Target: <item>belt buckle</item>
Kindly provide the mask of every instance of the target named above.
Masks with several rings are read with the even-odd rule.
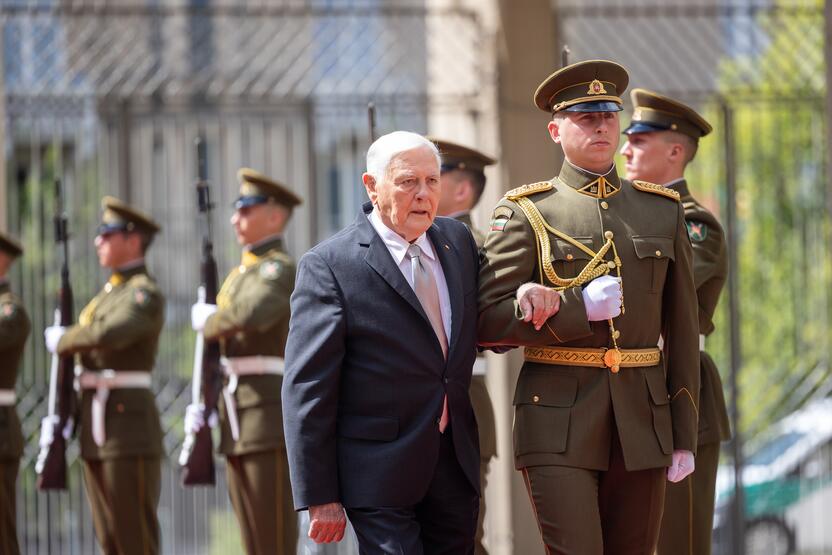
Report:
[[[604,363],[610,370],[614,374],[619,372],[622,359],[622,355],[620,351],[616,348],[609,348],[604,352],[603,359]]]

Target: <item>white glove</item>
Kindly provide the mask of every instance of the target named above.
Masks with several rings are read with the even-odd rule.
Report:
[[[203,330],[207,319],[217,311],[217,305],[213,304],[209,304],[202,302],[196,302],[192,307],[191,313],[192,329],[198,332]]]
[[[672,462],[667,471],[667,477],[670,482],[675,483],[679,482],[694,472],[695,468],[695,459],[692,451],[682,450],[674,450],[672,457]]]
[[[57,326],[51,326],[46,328],[44,332],[45,344],[48,351],[53,354],[57,353],[57,348],[61,338],[66,332],[67,327]]]
[[[617,316],[621,313],[622,295],[621,279],[606,275],[592,280],[582,291],[582,293],[587,315],[589,321],[601,321],[608,320]]]
[[[185,415],[184,428],[186,434],[195,434],[203,428],[205,424],[205,421],[203,415],[205,405],[192,403],[187,406]],[[209,427],[213,428],[217,426],[218,422],[218,418],[215,410],[209,417],[208,422]]]

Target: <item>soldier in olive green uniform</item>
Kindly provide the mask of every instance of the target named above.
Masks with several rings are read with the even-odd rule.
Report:
[[[720,375],[711,357],[703,351],[705,337],[714,331],[713,315],[727,276],[728,262],[724,233],[715,216],[692,197],[684,177],[685,168],[695,155],[700,138],[711,132],[711,125],[692,109],[676,101],[642,89],[635,89],[631,93],[634,109],[631,125],[625,130],[628,140],[620,151],[626,159],[628,177],[656,182],[678,192],[684,207],[687,231],[693,247],[693,273],[698,299],[700,346],[700,398],[698,444],[695,473],[682,481],[668,486],[658,550],[658,555],[708,555],[711,551],[715,488],[720,442],[730,438],[730,429]]]
[[[514,435],[516,467],[522,471],[547,550],[561,554],[651,554],[657,542],[666,480],[678,481],[693,470],[696,441],[699,384],[696,301],[692,275],[692,255],[678,194],[654,184],[618,178],[613,160],[618,145],[620,97],[629,80],[625,68],[609,61],[586,61],[563,68],[544,80],[535,94],[535,105],[554,116],[548,125],[551,138],[563,148],[566,159],[557,178],[510,190],[495,209],[484,248],[480,279],[480,342],[485,345],[523,345],[526,359],[516,386]],[[559,303],[559,312],[545,320],[528,308],[530,300],[550,306],[549,296]],[[661,334],[665,337],[663,354],[657,347]]]
[[[11,292],[7,278],[7,274],[14,260],[23,253],[22,247],[8,235],[0,233],[0,552],[11,555],[19,553],[19,549],[16,528],[16,480],[23,448],[23,439],[20,422],[15,407],[16,401],[15,384],[25,345],[31,326],[28,316],[19,298]]]
[[[470,212],[480,199],[486,183],[484,168],[497,162],[494,159],[473,149],[444,140],[428,137],[438,148],[442,157],[441,176],[441,191],[437,215],[452,217],[466,224],[471,231],[478,247],[482,247],[485,239],[483,234],[472,225]],[[480,354],[475,361],[471,383],[469,391],[478,427],[480,448],[480,476],[482,493],[475,542],[475,555],[484,555],[488,553],[483,544],[484,530],[483,526],[486,509],[485,496],[488,469],[491,459],[496,456],[496,429],[493,405],[486,386],[486,369],[487,365],[484,355]]]
[[[227,457],[227,475],[230,497],[239,521],[246,550],[251,555],[292,554],[296,552],[298,525],[292,499],[282,421],[281,389],[284,353],[289,324],[289,300],[294,287],[296,264],[285,251],[281,235],[291,215],[292,209],[302,201],[286,187],[250,169],[242,169],[237,173],[242,185],[231,222],[239,241],[244,247],[241,264],[230,272],[218,295],[216,306],[199,303],[192,308],[193,329],[203,332],[206,341],[220,341],[223,367],[226,377],[220,410],[221,442],[219,450]]]
[[[154,554],[160,552],[160,531],[156,513],[161,485],[162,430],[151,386],[151,373],[155,362],[159,337],[164,321],[165,299],[145,266],[144,256],[159,227],[150,217],[112,197],[104,197],[102,221],[95,242],[100,264],[113,271],[109,281],[81,312],[76,325],[66,328],[55,326],[47,328],[45,335],[48,351],[64,356],[74,353],[83,370],[77,378],[81,393],[80,439],[86,489],[98,540],[103,552],[109,555]]]

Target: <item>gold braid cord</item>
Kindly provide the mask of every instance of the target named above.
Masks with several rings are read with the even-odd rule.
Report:
[[[519,206],[526,216],[536,236],[538,260],[541,274],[540,281],[542,285],[544,275],[554,286],[554,290],[559,292],[571,288],[580,286],[601,276],[606,275],[615,267],[619,279],[621,275],[621,261],[612,238],[608,238],[600,250],[596,253],[575,239],[549,225],[537,208],[533,201],[520,195],[510,198]],[[558,276],[551,262],[551,245],[549,237],[549,232],[573,245],[592,257],[591,259],[575,278],[567,279]],[[604,363],[614,374],[619,371],[622,360],[622,354],[616,341],[620,334],[615,328],[612,319],[608,320],[613,347],[604,354]],[[605,261],[604,258],[611,248],[615,259],[611,261]],[[624,310],[622,298],[622,314]]]

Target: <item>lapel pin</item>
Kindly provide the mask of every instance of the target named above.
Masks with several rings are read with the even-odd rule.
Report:
[[[446,250],[450,250],[450,249],[449,245],[445,244],[444,247]]]

